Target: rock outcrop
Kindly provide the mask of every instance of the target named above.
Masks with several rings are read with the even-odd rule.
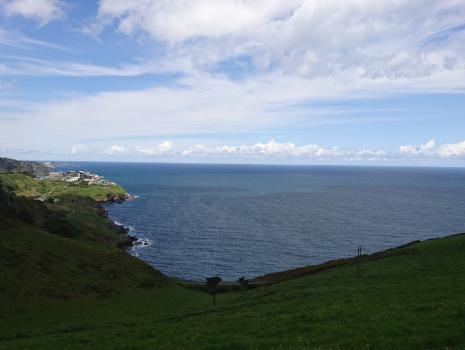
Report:
[[[107,194],[107,198],[103,201],[106,202],[121,203],[127,200],[131,200],[134,199],[134,196],[128,193],[121,194],[117,194],[109,193],[111,194]]]
[[[118,233],[119,237],[115,243],[116,247],[123,249],[128,248],[133,246],[135,241],[137,241],[137,238],[128,234],[130,229],[122,225],[116,223],[112,221],[109,221],[109,225],[110,229]],[[103,203],[121,203],[127,200],[134,199],[134,196],[128,193],[122,194],[108,194],[105,200],[101,202],[98,202],[96,209],[98,215],[108,219],[108,210],[104,207]]]

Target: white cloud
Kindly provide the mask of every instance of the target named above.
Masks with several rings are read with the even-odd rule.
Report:
[[[452,144],[437,145],[435,140],[431,140],[424,144],[420,145],[411,145],[401,146],[398,152],[390,152],[383,150],[373,150],[367,149],[363,150],[345,149],[337,147],[325,147],[315,144],[297,145],[293,143],[280,143],[272,139],[266,143],[247,144],[236,146],[224,145],[226,146],[208,146],[201,144],[194,145],[186,149],[182,152],[182,156],[187,157],[224,157],[244,159],[244,158],[253,159],[261,158],[268,159],[309,160],[338,160],[347,161],[362,160],[385,161],[396,161],[400,160],[407,161],[427,159],[465,159],[465,141]]]
[[[311,79],[338,75],[342,72],[349,72],[360,81],[378,79],[401,80],[428,77],[447,71],[463,71],[465,67],[465,48],[462,44],[465,36],[461,27],[465,21],[465,2],[453,0],[423,0],[371,1],[367,0],[327,1],[301,0],[286,1],[272,0],[176,0],[148,0],[135,2],[108,0],[101,0],[95,26],[102,28],[116,22],[119,31],[128,35],[145,33],[155,40],[168,44],[166,56],[173,61],[180,57],[190,60],[189,68],[213,70],[220,61],[248,57],[256,70],[266,72],[270,70]]]
[[[386,152],[378,150],[365,150],[359,151],[346,149],[342,149],[337,147],[326,148],[315,144],[297,145],[293,143],[279,143],[272,139],[266,143],[260,143],[236,146],[220,146],[208,147],[204,145],[195,145],[183,151],[182,154],[185,157],[198,156],[227,156],[251,158],[277,158],[300,159],[334,159],[353,160],[366,159],[364,160],[375,159],[379,160],[386,157]]]
[[[449,144],[437,145],[434,139],[432,139],[425,144],[419,145],[409,145],[401,146],[399,150],[399,154],[412,158],[426,158],[439,159],[456,158],[460,159],[465,158],[465,141]]]
[[[43,47],[62,51],[71,52],[75,52],[72,49],[46,41],[34,39],[23,34],[16,32],[12,30],[6,30],[0,27],[0,44],[14,47],[19,48]],[[1,8],[1,0],[0,1],[0,10]]]
[[[128,150],[125,148],[121,146],[117,145],[113,145],[108,148],[105,149],[102,153],[105,155],[113,156],[114,155],[122,155],[128,153]]]
[[[374,162],[378,164],[424,164],[432,161],[441,164],[457,164],[465,159],[465,140],[456,143],[438,144],[433,139],[423,144],[399,146],[398,152],[380,149],[364,149],[342,148],[338,146],[324,146],[312,143],[300,144],[289,142],[279,142],[272,139],[267,142],[234,145],[208,144],[196,144],[175,148],[173,141],[167,140],[155,146],[150,147],[137,145],[137,141],[133,146],[125,147],[115,144],[103,150],[100,154],[124,160],[135,160],[135,156],[154,157],[168,156],[171,161],[216,161],[226,162],[230,161],[237,162],[258,162],[310,164],[314,162],[322,163],[327,162],[333,164]],[[0,155],[23,158],[27,155],[33,155],[40,160],[41,153],[57,159],[65,159],[67,153],[42,152],[34,149],[22,150],[0,145]],[[98,154],[91,153],[93,148],[86,145],[76,144],[71,148],[71,154],[78,155],[87,159],[98,159]]]
[[[418,150],[416,146],[410,145],[402,145],[404,146],[400,146],[399,152],[401,153],[399,154],[410,155],[418,155]]]
[[[136,149],[136,153],[146,156],[154,156],[163,155],[168,153],[172,150],[173,142],[169,140],[167,140],[154,147],[137,147]]]
[[[401,154],[413,156],[424,155],[431,155],[435,153],[436,151],[436,142],[433,138],[426,143],[421,145],[415,146],[417,145],[408,145],[400,146],[399,152]]]
[[[73,96],[60,100],[48,102],[18,104],[16,100],[1,100],[0,129],[11,131],[3,137],[5,142],[12,144],[19,143],[32,148],[37,148],[37,143],[48,143],[51,138],[58,144],[83,143],[102,138],[101,129],[116,138],[132,138],[152,136],[165,137],[199,134],[212,134],[218,132],[252,132],[263,129],[278,128],[291,125],[298,125],[305,127],[330,121],[341,112],[331,107],[313,107],[309,101],[350,95],[354,98],[372,96],[371,90],[361,90],[356,81],[346,75],[344,84],[323,78],[310,81],[306,79],[275,74],[249,80],[237,82],[222,77],[205,74],[180,78],[176,87],[156,87],[143,90],[129,91],[103,92],[87,96]],[[400,82],[383,81],[371,83],[371,89],[380,90],[386,93],[391,90],[408,89]],[[450,74],[448,84],[463,84],[465,77],[465,71],[462,75]],[[416,83],[423,89],[433,88],[420,79]]]
[[[300,1],[285,1],[273,0],[245,1],[223,0],[174,1],[162,0],[133,2],[123,1],[105,0],[100,2],[98,17],[100,21],[107,21],[118,20],[118,30],[124,33],[131,34],[139,30],[148,32],[153,38],[174,43],[198,37],[218,38],[265,25],[275,17],[289,14]]]
[[[89,147],[85,145],[77,144],[72,147],[71,152],[73,154],[83,154],[88,152],[89,151]]]
[[[4,16],[20,16],[32,19],[36,21],[41,25],[45,25],[51,21],[63,18],[65,5],[64,1],[58,0],[0,0],[0,8]]]
[[[449,144],[441,145],[437,151],[437,152],[440,156],[444,158],[453,157],[458,157],[465,158],[465,140],[454,144]]]
[[[46,60],[22,56],[16,56],[0,55],[3,60],[3,68],[0,72],[4,75],[17,76],[58,76],[81,77],[95,77],[110,76],[129,77],[142,75],[150,73],[162,73],[161,67],[151,63],[137,64],[133,63],[119,66],[105,66],[89,64],[85,64],[69,61]],[[0,30],[0,44],[2,41],[2,33]],[[66,50],[66,48],[59,47],[56,49]],[[44,46],[48,43],[40,42]]]

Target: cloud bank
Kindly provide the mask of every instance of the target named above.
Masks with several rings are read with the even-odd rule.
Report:
[[[400,146],[398,152],[390,152],[383,150],[375,150],[369,149],[357,150],[334,147],[327,148],[316,144],[297,145],[293,143],[279,143],[272,139],[266,143],[260,143],[236,146],[218,146],[210,147],[203,145],[195,145],[181,152],[183,156],[219,156],[255,158],[259,157],[272,158],[304,159],[311,160],[358,160],[411,160],[434,159],[465,159],[465,141],[452,144],[437,145],[434,139],[420,145],[408,145]]]
[[[51,21],[63,18],[65,13],[65,5],[64,1],[58,0],[0,0],[0,9],[3,15],[8,17],[13,16],[19,16],[37,21],[41,25],[45,25]]]
[[[174,142],[167,140],[155,146],[137,146],[132,148],[114,144],[102,151],[106,156],[126,159],[134,155],[139,159],[155,159],[162,160],[167,158],[176,160],[201,158],[206,159],[213,159],[258,161],[262,160],[309,161],[333,160],[348,161],[369,161],[386,162],[399,160],[403,161],[440,160],[465,160],[465,140],[457,143],[437,145],[436,141],[432,139],[424,144],[416,145],[404,145],[399,147],[398,151],[391,151],[376,149],[351,149],[336,147],[326,147],[316,144],[307,144],[299,145],[289,142],[281,143],[273,139],[265,143],[258,142],[253,144],[231,145],[211,145],[197,144],[183,148],[177,147]],[[72,148],[71,153],[77,155],[87,152],[90,148],[81,144]]]

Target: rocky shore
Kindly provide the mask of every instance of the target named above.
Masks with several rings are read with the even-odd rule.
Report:
[[[122,203],[127,200],[132,200],[136,197],[134,195],[127,193],[123,193],[125,194],[108,194],[106,199],[102,202],[121,203]]]
[[[118,233],[118,238],[116,242],[115,241],[115,246],[122,249],[126,249],[132,247],[137,240],[137,237],[129,235],[129,228],[128,228],[109,219],[108,214],[108,210],[104,206],[105,203],[115,203],[120,204],[128,200],[132,200],[136,197],[128,193],[122,194],[108,194],[105,200],[97,202],[96,210],[99,215],[109,220],[109,225],[110,229]]]

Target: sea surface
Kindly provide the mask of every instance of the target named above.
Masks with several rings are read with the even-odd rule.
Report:
[[[92,171],[120,184],[129,192],[138,196],[135,200],[107,206],[112,219],[131,228],[131,233],[150,244],[129,251],[168,275],[190,280],[204,280],[206,276],[219,275],[225,280],[231,281],[243,276],[248,278],[268,273],[355,255],[359,245],[368,253],[392,247],[412,241],[442,236],[465,231],[465,168],[437,168],[316,166],[213,165],[85,162],[75,163],[61,163],[58,168]]]

